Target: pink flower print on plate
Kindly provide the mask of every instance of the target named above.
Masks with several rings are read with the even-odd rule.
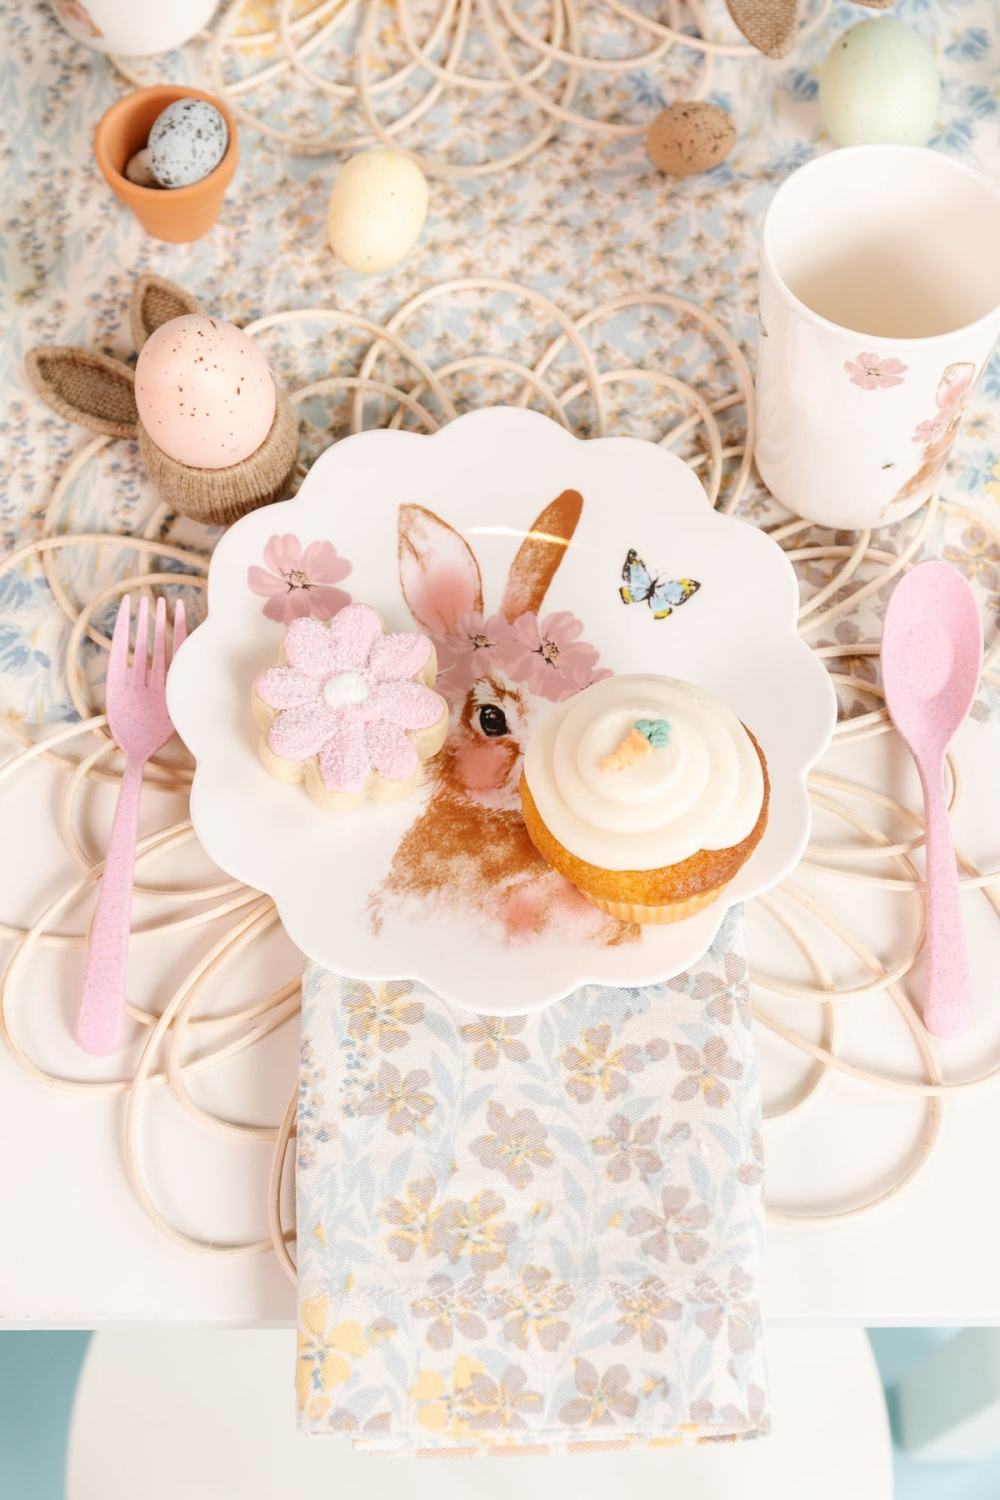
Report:
[[[903,376],[910,368],[894,357],[882,359],[877,354],[861,352],[854,361],[846,361],[844,367],[850,378],[852,383],[866,390],[894,387],[903,383]]]
[[[558,612],[541,619],[532,612],[520,615],[510,626],[504,622],[500,650],[505,669],[512,679],[527,686],[530,691],[553,702],[561,701],[611,673],[606,670],[597,670],[598,651],[579,639],[584,626],[571,612]]]
[[[431,649],[428,638],[412,631],[383,636],[379,613],[365,604],[348,604],[328,624],[309,617],[294,619],[287,628],[284,645],[287,664],[267,669],[256,681],[257,695],[277,715],[268,732],[268,745],[275,754],[296,763],[318,755],[320,778],[328,791],[351,793],[363,791],[373,770],[390,781],[404,781],[417,769],[418,751],[406,732],[429,728],[440,721],[445,707],[437,692],[411,679],[427,664]]]
[[[308,616],[325,621],[350,602],[350,594],[333,586],[345,578],[351,570],[350,562],[340,556],[330,541],[313,541],[304,550],[295,535],[272,536],[264,550],[265,568],[251,566],[248,570],[248,583],[251,591],[268,599],[263,611],[269,619],[286,624],[297,618]]]
[[[446,636],[434,637],[438,656],[439,678],[438,686],[443,695],[453,702],[464,695],[473,682],[502,668],[501,642],[509,632],[509,625],[499,613],[485,619],[481,612],[469,612],[457,618],[454,630]]]

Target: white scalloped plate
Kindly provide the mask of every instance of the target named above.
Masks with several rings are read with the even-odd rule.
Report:
[[[661,981],[692,965],[709,947],[729,906],[773,887],[795,866],[809,837],[810,817],[805,775],[830,741],[837,710],[827,671],[796,634],[798,591],[792,568],[779,547],[753,525],[715,513],[690,468],[665,449],[631,438],[579,441],[546,417],[518,409],[494,408],[463,416],[432,437],[379,429],[338,442],[315,463],[295,499],[254,512],[229,529],[217,546],[209,574],[207,621],[191,635],[170,672],[167,695],[174,724],[198,762],[190,801],[193,824],[206,851],[226,872],[273,896],[288,934],[309,958],[359,979],[418,979],[449,1000],[483,1013],[519,1013],[545,1006],[589,982],[629,986]],[[657,672],[697,682],[731,705],[764,746],[773,786],[766,836],[718,903],[683,923],[643,929],[638,939],[613,945],[595,935],[596,917],[568,917],[550,904],[522,936],[524,903],[539,888],[511,853],[508,876],[484,883],[476,852],[461,862],[462,879],[436,891],[396,849],[419,821],[436,880],[444,866],[436,852],[474,802],[478,844],[513,850],[510,815],[484,818],[474,790],[433,781],[404,803],[332,817],[314,806],[303,789],[270,778],[259,760],[249,692],[256,674],[277,659],[284,628],[263,615],[264,600],[248,587],[248,568],[262,565],[269,538],[291,533],[303,544],[328,539],[352,568],[340,587],[380,610],[388,629],[414,628],[397,563],[401,506],[419,505],[450,527],[432,530],[454,554],[434,565],[467,576],[478,565],[486,615],[496,613],[517,547],[545,507],[567,488],[584,496],[579,523],[548,586],[540,614],[569,610],[583,622],[583,638],[600,651],[600,665],[618,672]],[[697,579],[700,591],[664,620],[643,605],[625,606],[619,594],[622,564],[632,548],[659,574]],[[370,903],[393,871],[409,891],[375,899],[383,918],[376,932]],[[551,710],[544,698],[527,695],[529,718]]]

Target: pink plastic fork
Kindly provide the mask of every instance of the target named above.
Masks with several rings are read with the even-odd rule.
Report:
[[[140,797],[144,768],[149,758],[165,745],[174,732],[166,705],[166,602],[162,597],[157,601],[152,664],[148,663],[148,599],[143,595],[139,605],[133,666],[128,666],[130,602],[127,594],[121,601],[112,638],[106,682],[106,703],[110,730],[124,756],[125,766],[105,860],[97,905],[90,931],[87,961],[77,1017],[76,1036],[79,1045],[92,1056],[107,1056],[122,1045],[125,1024],[127,963]],[[175,607],[173,649],[175,653],[186,637],[186,618],[182,602]]]

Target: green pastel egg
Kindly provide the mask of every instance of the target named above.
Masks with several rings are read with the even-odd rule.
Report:
[[[940,102],[940,79],[932,50],[915,29],[890,16],[860,22],[841,35],[832,45],[822,68],[818,99],[825,129],[838,147],[875,143],[924,145],[935,129]]]

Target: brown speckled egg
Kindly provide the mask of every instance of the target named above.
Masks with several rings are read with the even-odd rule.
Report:
[[[257,450],[269,433],[275,414],[276,394],[268,364],[252,340],[234,325],[202,313],[178,317],[161,325],[144,344],[135,369],[135,398],[140,419],[149,436],[171,459],[193,468],[220,469],[239,463]]]
[[[647,130],[647,147],[650,158],[656,167],[673,176],[684,177],[706,171],[716,166],[727,157],[736,140],[736,130],[734,122],[728,113],[716,105],[701,100],[674,104],[657,115]]]

